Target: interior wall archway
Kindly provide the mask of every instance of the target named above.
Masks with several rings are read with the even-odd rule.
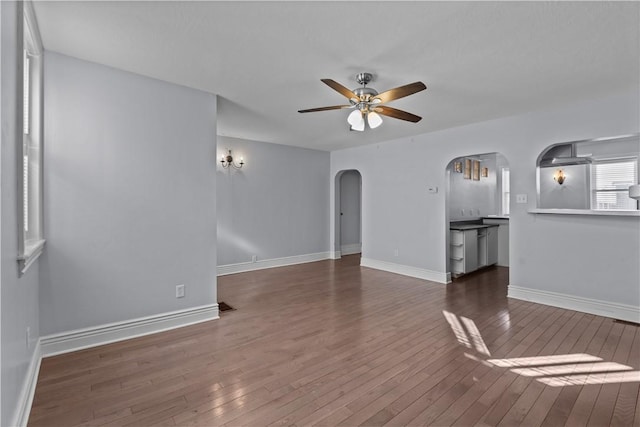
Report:
[[[446,271],[452,274],[451,247],[450,234],[449,229],[452,222],[481,222],[485,219],[505,220],[501,222],[498,261],[498,265],[508,267],[510,256],[510,241],[508,225],[508,219],[511,208],[509,160],[499,152],[471,154],[454,158],[445,166],[445,224],[447,228],[445,249],[446,257]]]
[[[362,248],[362,175],[357,169],[346,169],[336,173],[334,180],[334,236],[333,258],[339,258],[344,255],[360,253]]]

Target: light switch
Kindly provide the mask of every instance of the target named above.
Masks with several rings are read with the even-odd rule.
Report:
[[[436,186],[432,187],[428,187],[428,192],[434,194],[438,193],[438,187]]]
[[[520,204],[524,204],[527,203],[527,194],[517,194],[516,197],[516,203]]]

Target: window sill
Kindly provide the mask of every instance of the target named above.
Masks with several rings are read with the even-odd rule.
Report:
[[[538,208],[529,210],[528,212],[534,214],[550,214],[573,215],[607,216],[621,216],[640,217],[640,211],[629,211],[617,210],[619,211],[611,210],[598,210],[576,209],[542,209]]]
[[[42,239],[27,243],[23,254],[18,256],[18,260],[20,272],[21,275],[25,274],[29,267],[36,261],[43,251],[46,240]]]

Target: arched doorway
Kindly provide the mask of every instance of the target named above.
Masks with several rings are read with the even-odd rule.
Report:
[[[446,251],[447,270],[453,277],[470,272],[488,265],[509,266],[509,224],[510,202],[510,174],[508,161],[501,153],[490,153],[465,155],[451,160],[446,168],[446,223],[447,228]],[[493,227],[473,229],[475,225]],[[457,231],[463,231],[464,236],[460,235]],[[465,245],[464,238],[470,240]]]
[[[334,250],[335,254],[334,258],[339,258],[343,255],[357,254],[361,253],[362,245],[361,233],[362,225],[362,214],[361,210],[362,190],[362,178],[360,172],[356,170],[344,170],[336,173],[335,184],[335,245]]]

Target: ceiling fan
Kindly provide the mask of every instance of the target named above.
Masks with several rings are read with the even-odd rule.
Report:
[[[347,118],[351,130],[365,131],[365,120],[373,130],[382,124],[381,115],[415,123],[421,120],[421,117],[405,111],[382,105],[394,100],[408,96],[426,89],[426,85],[419,81],[379,93],[374,89],[366,85],[372,81],[373,77],[371,73],[362,72],[356,75],[356,81],[363,86],[351,90],[331,79],[321,79],[321,81],[344,96],[349,100],[349,105],[338,105],[301,110],[297,112],[303,113],[342,109],[355,109]]]

